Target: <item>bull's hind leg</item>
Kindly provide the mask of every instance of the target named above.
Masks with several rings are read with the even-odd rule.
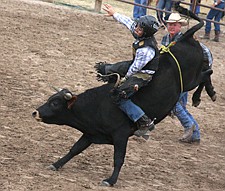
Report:
[[[62,158],[60,159],[56,162],[49,166],[49,169],[53,170],[57,170],[67,163],[68,161],[74,157],[74,156],[79,154],[84,150],[91,145],[91,142],[83,135],[73,146],[70,150],[68,154],[67,154]]]
[[[201,98],[201,93],[205,85],[205,83],[201,83],[198,87],[196,91],[193,93],[192,100],[192,106],[197,107],[200,103],[201,101],[200,96]]]
[[[208,80],[205,84],[205,89],[207,93],[210,97],[212,101],[216,101],[217,96],[216,95],[216,91],[215,93],[214,88],[211,81],[211,78],[209,78],[209,82]]]
[[[216,101],[217,96],[216,95],[216,91],[215,93],[214,88],[211,81],[211,79],[209,76],[209,80],[205,82],[200,84],[197,89],[194,93],[192,97],[192,105],[196,107],[200,104],[201,101],[200,96],[201,98],[201,93],[204,87],[205,87],[205,89],[208,95],[211,99],[212,101]]]

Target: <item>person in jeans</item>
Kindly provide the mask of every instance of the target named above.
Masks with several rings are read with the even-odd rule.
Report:
[[[156,8],[162,10],[171,11],[173,3],[173,1],[171,0],[156,0]],[[157,15],[158,22],[162,24],[160,25],[165,25],[166,23],[164,21],[163,12],[159,11],[156,11]],[[165,17],[166,16],[170,13],[165,13]]]
[[[178,119],[184,128],[184,133],[182,137],[178,140],[181,142],[187,143],[200,142],[200,131],[199,126],[195,119],[194,118],[188,111],[186,107],[188,98],[188,92],[182,92],[180,95],[179,99],[172,111],[172,112]],[[187,25],[187,22],[183,19],[181,17],[178,13],[171,13],[166,21],[167,25],[168,33],[162,39],[161,44],[165,46],[167,46],[173,41],[177,42],[176,41],[183,35],[181,31],[181,27]],[[206,46],[201,43],[200,44],[203,50],[204,62],[208,62],[206,63],[211,67],[213,59],[212,60],[212,55],[210,51]]]
[[[195,14],[198,16],[200,12],[200,6],[197,4],[195,8]],[[197,3],[201,3],[201,0],[197,0]],[[192,10],[192,4],[190,6],[190,10]],[[194,3],[193,2],[193,0],[190,0],[190,3]],[[193,12],[194,11],[192,11],[192,12]]]
[[[188,92],[184,92],[182,93],[181,94],[179,100],[176,104],[173,110],[173,114],[177,117],[184,128],[184,132],[183,136],[178,140],[181,142],[189,143],[198,142],[199,144],[200,140],[200,129],[198,124],[194,118],[189,112],[186,107],[188,98]],[[203,50],[203,56],[204,64],[209,66],[208,67],[208,68],[212,68],[213,59],[212,54],[208,47],[205,45],[201,43],[200,44]],[[212,96],[211,99],[215,98],[216,94],[213,87],[210,87],[209,89]],[[211,80],[210,83],[208,81],[207,84],[208,82],[210,86],[211,84]]]
[[[143,16],[139,19],[135,21],[128,17],[120,14],[116,12],[111,5],[105,4],[102,10],[106,11],[108,16],[112,16],[116,20],[127,27],[131,32],[135,40],[133,44],[133,60],[129,62],[120,62],[116,64],[112,64],[112,68],[120,64],[128,66],[125,70],[125,74],[121,80],[119,86],[111,91],[111,96],[114,102],[133,122],[137,124],[138,129],[133,134],[139,137],[143,136],[150,130],[154,130],[154,124],[152,120],[148,117],[142,109],[131,101],[130,97],[134,94],[141,88],[147,85],[151,80],[153,75],[158,68],[158,64],[159,52],[156,41],[154,35],[158,30],[159,25],[155,17],[148,15]],[[110,69],[108,68],[105,73],[108,74]],[[118,73],[117,71],[114,72]]]
[[[214,21],[220,22],[221,19],[223,15],[223,12],[219,10],[210,9],[209,13],[208,13],[206,18],[210,20],[212,20],[214,17]],[[210,39],[211,26],[211,22],[210,21],[206,21],[205,29],[205,33],[203,37],[201,38],[206,39]],[[218,42],[219,42],[220,28],[220,24],[216,23],[214,23],[214,28],[215,26],[214,32],[215,30],[215,36],[213,40],[213,41]],[[223,9],[224,9],[224,0],[214,0],[214,2],[212,6],[216,8]]]
[[[144,7],[139,6],[135,5],[134,4],[133,13],[133,17],[134,19],[138,19],[142,16],[145,16],[147,12],[147,9]],[[147,6],[148,2],[148,0],[135,0],[134,3],[135,3]]]

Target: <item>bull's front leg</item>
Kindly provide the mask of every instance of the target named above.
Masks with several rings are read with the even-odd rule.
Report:
[[[91,145],[91,142],[84,136],[86,135],[82,135],[82,136],[73,146],[70,150],[68,154],[67,154],[62,158],[60,159],[56,162],[49,166],[49,169],[57,171],[55,170],[57,170],[67,163],[67,162],[75,156],[79,154],[84,150]]]
[[[119,135],[118,137],[117,135],[117,140],[114,141],[114,169],[112,174],[111,177],[108,178],[102,181],[101,185],[104,186],[112,186],[116,183],[122,166],[124,162],[126,151],[127,144],[128,140],[128,136],[126,140],[126,136]]]

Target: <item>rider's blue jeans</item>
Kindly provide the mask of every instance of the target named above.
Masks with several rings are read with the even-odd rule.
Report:
[[[139,119],[145,114],[141,108],[135,104],[129,99],[123,99],[118,103],[119,107],[123,112],[127,114],[130,119],[134,122],[135,122]]]
[[[192,138],[195,139],[200,139],[200,130],[198,124],[191,114],[190,114],[186,108],[188,95],[188,92],[185,92],[181,93],[180,97],[173,110],[173,111],[175,115],[179,120],[183,127],[186,129],[191,128],[195,123],[195,129]]]

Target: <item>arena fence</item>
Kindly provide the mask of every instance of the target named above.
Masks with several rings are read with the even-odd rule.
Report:
[[[197,0],[193,0],[192,3],[188,3],[183,1],[181,1],[181,4],[189,5],[193,5],[190,7],[192,7],[192,11],[195,12],[196,6],[204,7],[207,8],[217,10],[221,10],[219,11],[225,12],[225,9],[221,9],[214,7],[208,6],[197,2]],[[155,7],[151,6],[147,6],[135,3],[130,1],[124,0],[116,0],[114,1],[119,1],[125,3],[133,5],[142,6],[140,7],[145,7],[145,8],[154,10],[167,13],[171,13],[171,11],[169,11],[158,9]],[[103,0],[95,0],[95,12],[100,12],[102,3]],[[224,25],[225,27],[225,23],[219,22],[212,20],[210,20],[205,18],[201,18],[202,20],[209,21],[213,23],[217,23],[221,25]],[[172,1],[176,2],[178,1],[174,0]]]

